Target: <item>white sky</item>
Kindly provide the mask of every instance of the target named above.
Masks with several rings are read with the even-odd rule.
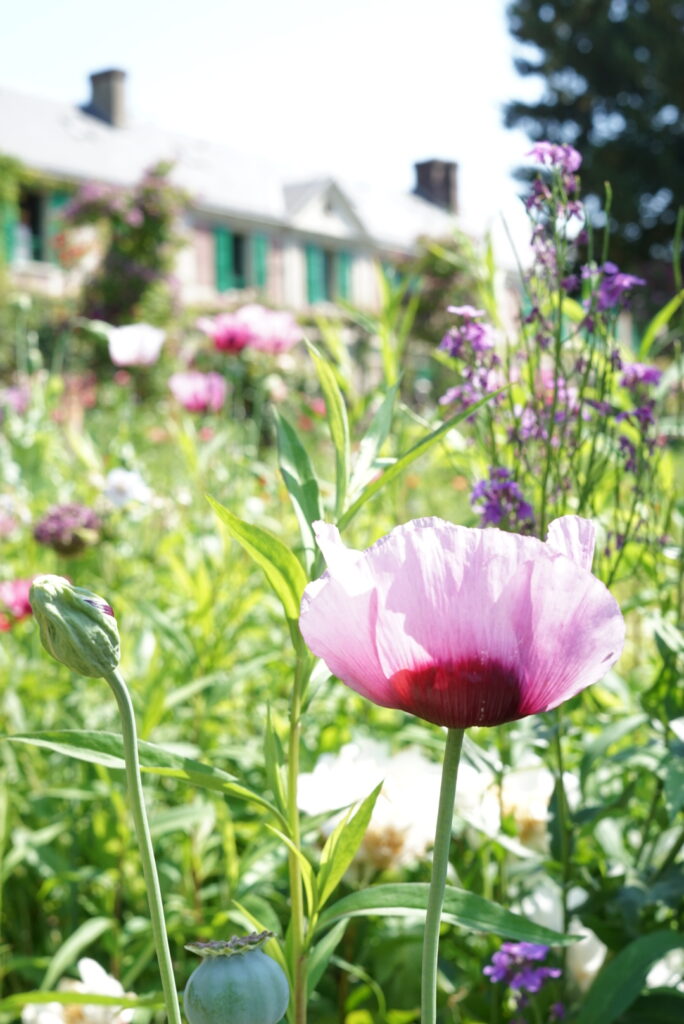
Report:
[[[132,118],[265,157],[282,168],[286,177],[303,178],[324,174],[408,192],[413,186],[413,162],[433,157],[458,161],[460,204],[464,228],[480,233],[493,226],[498,255],[511,263],[499,217],[503,212],[518,246],[524,246],[528,227],[510,173],[531,146],[523,133],[502,128],[501,105],[509,98],[533,98],[540,85],[520,79],[512,68],[514,45],[505,25],[505,0],[256,0],[35,0],[22,4],[14,0],[3,10],[0,85],[77,104],[88,100],[88,73],[115,66],[128,72],[128,107]]]

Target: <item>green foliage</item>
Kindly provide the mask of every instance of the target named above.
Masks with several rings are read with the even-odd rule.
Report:
[[[165,325],[173,314],[174,300],[170,277],[176,253],[182,243],[175,227],[189,197],[168,181],[171,165],[161,163],[149,169],[137,185],[129,189],[116,189],[93,184],[85,186],[72,202],[66,212],[67,221],[74,224],[98,224],[104,229],[104,255],[98,268],[85,286],[82,297],[82,312],[86,317],[114,324],[127,324],[137,321]]]
[[[584,157],[581,171],[584,190],[593,197],[593,224],[603,228],[607,214],[599,212],[606,180],[612,184],[613,198],[608,219],[612,237],[611,254],[621,269],[639,273],[655,262],[661,265],[656,303],[663,304],[667,266],[672,260],[672,242],[681,190],[681,167],[684,160],[684,138],[682,130],[684,87],[680,70],[681,45],[684,32],[684,11],[678,0],[623,0],[516,0],[508,6],[509,25],[515,39],[527,47],[527,53],[516,60],[516,68],[522,75],[540,77],[545,88],[540,100],[531,102],[514,101],[506,107],[506,125],[523,128],[534,141],[570,142]],[[653,288],[658,271],[653,265],[649,270]]]

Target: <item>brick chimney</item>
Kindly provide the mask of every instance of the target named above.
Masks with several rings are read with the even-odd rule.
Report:
[[[415,194],[436,205],[453,213],[458,213],[457,174],[457,166],[456,162],[432,159],[415,164],[416,176]]]
[[[126,117],[125,106],[125,86],[126,74],[123,70],[112,69],[90,74],[91,92],[91,98],[89,104],[84,108],[87,112],[114,127],[121,128],[125,126]]]

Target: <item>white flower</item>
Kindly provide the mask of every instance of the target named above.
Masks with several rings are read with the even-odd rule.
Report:
[[[151,365],[158,360],[166,335],[162,329],[146,324],[133,324],[120,327],[107,326],[106,332],[109,346],[109,353],[112,363],[117,366]]]
[[[516,768],[507,768],[504,772],[500,789],[493,775],[485,769],[473,767],[463,762],[459,768],[455,807],[456,815],[469,825],[492,837],[497,837],[501,832],[502,816],[513,818],[519,843],[531,850],[546,852],[548,845],[549,804],[554,791],[554,777],[540,759],[531,756]],[[571,807],[576,805],[579,788],[577,778],[565,772],[564,780],[567,798]]]
[[[684,992],[684,949],[677,948],[671,950],[661,959],[652,966],[646,978],[646,987],[651,988],[667,987],[674,988],[680,992]]]
[[[438,805],[441,774],[440,766],[427,760],[418,750],[408,749],[392,754],[387,744],[364,738],[346,745],[336,754],[325,754],[319,760],[313,772],[300,775],[298,797],[299,807],[308,814],[316,815],[337,809],[363,799],[382,781],[383,785],[357,858],[378,869],[408,865],[423,857],[433,841]],[[339,815],[328,823],[326,831],[331,831],[339,819]]]
[[[607,947],[592,930],[584,926],[576,917],[570,920],[568,930],[569,934],[580,936],[579,940],[567,949],[566,958],[567,974],[581,992],[587,991],[601,968],[606,957]],[[531,921],[559,932],[563,932],[563,920],[561,887],[546,877],[533,893],[525,897],[521,902],[521,913]],[[568,895],[569,908],[577,907],[584,901],[585,895],[584,890],[573,888]]]
[[[109,471],[104,483],[103,494],[112,504],[119,508],[124,506],[132,501],[148,504],[153,494],[138,472],[118,467]]]
[[[134,1012],[132,1008],[122,1010],[118,1006],[89,1004],[61,1004],[57,1002],[44,1004],[28,1004],[23,1007],[21,1016],[22,1024],[128,1024],[132,1019]],[[96,961],[89,958],[81,958],[77,965],[81,980],[62,979],[58,986],[59,990],[95,995],[122,996],[126,994],[119,981],[108,974]]]

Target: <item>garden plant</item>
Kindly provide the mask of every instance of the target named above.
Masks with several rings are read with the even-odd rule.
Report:
[[[587,228],[580,192],[581,155],[570,146],[538,143],[530,154],[537,173],[527,199],[534,261],[518,278],[519,314],[511,323],[501,313],[486,262],[454,286],[430,323],[449,323],[426,368],[414,278],[382,279],[378,314],[349,309],[304,328],[288,313],[251,304],[156,324],[79,319],[52,366],[33,331],[22,329],[28,299],[8,304],[17,369],[0,392],[1,667],[3,678],[0,813],[1,908],[0,1013],[8,1023],[169,1021],[173,1024],[334,1024],[675,1023],[684,1012],[684,625],[684,503],[679,480],[682,432],[681,271],[674,259],[676,293],[652,321],[632,331],[629,298],[649,283],[610,262],[609,236]],[[342,342],[342,320],[359,332],[355,352]],[[83,344],[91,345],[100,373],[89,376]],[[145,202],[156,210],[151,178]]]

